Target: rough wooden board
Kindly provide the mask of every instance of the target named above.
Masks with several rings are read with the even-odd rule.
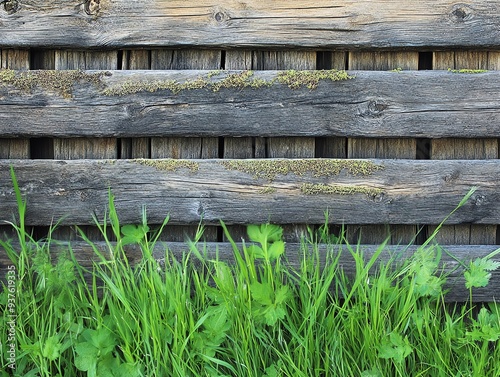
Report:
[[[59,159],[100,158],[116,158],[117,154],[116,145],[116,139],[97,139],[98,135],[88,134],[88,138],[71,140],[71,139],[58,138],[54,140],[54,158]],[[92,69],[96,70],[103,69],[116,69],[118,62],[116,51],[76,51],[72,52],[62,51],[55,51],[55,66],[57,70],[74,69]],[[67,114],[68,122],[74,122],[73,114]],[[89,115],[82,114],[82,120]],[[57,135],[46,135],[49,136],[59,136]],[[89,108],[88,112],[93,112]],[[99,127],[103,126],[100,123]]]
[[[444,298],[449,302],[466,302],[469,298],[469,292],[466,288],[463,276],[463,268],[459,261],[465,264],[472,260],[486,256],[495,250],[496,246],[478,245],[451,245],[442,247],[442,256],[439,268],[447,277],[445,287],[449,291]],[[338,266],[349,277],[355,276],[356,270],[354,261],[348,248],[344,246],[329,246],[319,244],[318,249],[320,260],[320,266],[324,268],[328,255],[340,254]],[[234,259],[232,247],[229,243],[206,243],[197,245],[202,255],[204,251],[208,260],[219,259],[233,264]],[[473,301],[480,302],[499,301],[498,292],[500,288],[500,271],[494,271],[487,287],[473,289]],[[397,258],[395,264],[402,263],[416,252],[417,246],[402,246],[387,246],[385,251],[381,253],[374,267],[373,272],[378,264],[387,263],[392,258]],[[82,266],[91,267],[93,262],[98,260],[92,247],[82,242],[71,242],[71,247],[77,260]],[[179,259],[188,252],[185,242],[168,242],[156,245],[153,254],[160,262],[165,259],[165,249],[167,248]],[[300,268],[303,256],[303,246],[299,243],[287,243],[284,262],[288,266],[295,268]],[[129,245],[125,247],[128,258],[131,264],[136,264],[143,252],[135,245]],[[377,252],[378,245],[360,245],[359,248],[363,253],[366,262]],[[59,254],[67,250],[67,244],[55,241],[50,245],[51,255],[55,258]],[[0,277],[3,277],[7,267],[11,262],[7,257],[4,250],[0,247]],[[106,256],[108,250],[108,246],[101,242],[95,242],[95,247]],[[436,252],[435,246],[428,246],[429,252]],[[238,242],[238,246],[241,251],[242,245]]]
[[[118,154],[118,143],[116,138],[97,138],[96,135],[86,135],[89,137],[75,139],[59,138],[55,138],[53,142],[54,154],[54,159],[92,159],[117,158]],[[55,50],[55,70],[62,70],[74,69],[83,70],[101,70],[110,69],[114,70],[118,69],[118,51],[71,51]],[[77,239],[78,237],[76,230],[69,227],[62,227],[56,230],[55,236],[68,239]],[[86,226],[82,228],[90,239],[99,240],[103,239],[101,232],[94,226]],[[68,115],[68,121],[73,121],[73,114]]]
[[[483,0],[469,4],[446,0],[413,1],[409,7],[396,1],[380,0],[365,2],[349,0],[334,4],[327,0],[291,2],[282,0],[272,2],[257,0],[242,2],[231,0],[223,3],[213,0],[203,0],[187,6],[184,0],[152,0],[148,1],[102,0],[96,9],[89,10],[85,2],[74,0],[55,0],[48,2],[41,0],[17,0],[18,8],[9,12],[0,10],[0,46],[27,47],[64,47],[79,48],[96,47],[117,48],[139,46],[201,46],[210,47],[227,46],[277,48],[298,47],[344,48],[445,47],[498,47],[500,39],[500,7],[497,1]]]
[[[0,130],[0,158],[30,158],[30,141],[27,139],[12,139],[2,138],[4,136]],[[0,68],[19,70],[28,70],[30,62],[29,50],[17,50],[7,49],[5,50],[0,50]],[[3,96],[0,94],[0,100],[4,100]]]
[[[343,137],[315,137],[315,157],[324,158],[347,158],[347,138]],[[322,51],[317,53],[317,69],[329,69],[344,70],[348,69],[348,53],[343,51]]]
[[[5,159],[12,159],[29,158],[30,143],[28,139],[12,139],[0,138],[0,158]]]
[[[150,69],[151,65],[151,50],[126,50],[122,52],[122,65],[121,70],[137,70]]]
[[[312,91],[306,88],[294,90],[277,82],[272,88],[223,89],[215,93],[210,89],[186,90],[174,95],[170,91],[144,92],[121,96],[104,96],[99,89],[90,84],[78,83],[73,91],[73,99],[64,98],[56,93],[37,87],[30,95],[0,84],[0,96],[5,98],[0,103],[0,134],[4,137],[120,137],[177,136],[323,136],[397,138],[428,138],[459,137],[463,138],[500,137],[500,128],[496,126],[500,121],[500,72],[494,71],[478,74],[461,74],[444,71],[386,72],[352,71],[356,78],[346,81],[320,82],[318,88]],[[208,75],[208,71],[114,71],[101,79],[104,85],[115,87],[134,81],[174,80],[184,82]],[[275,71],[254,72],[254,78],[272,80],[279,73]],[[215,82],[224,78],[226,73],[210,78]]]
[[[254,53],[254,61],[253,66],[259,70],[312,70],[316,68],[317,53],[310,51],[262,51]],[[275,137],[267,139],[267,157],[272,158],[306,158],[315,156],[315,137],[285,137]],[[297,241],[306,234],[308,228],[304,225],[297,224],[289,226],[284,226],[284,237],[288,242]],[[301,128],[307,128],[307,123],[303,123]]]
[[[76,139],[59,139],[54,145],[54,154],[56,159],[62,159],[66,160],[75,159],[113,159],[117,157],[116,150],[116,138],[106,138],[92,139],[88,138],[80,139],[74,138]]]
[[[223,158],[255,158],[255,142],[254,138],[248,137],[241,137],[237,138],[233,137],[226,137],[222,140],[224,144],[223,149]],[[252,60],[253,52],[249,50],[229,50],[225,52],[224,70],[253,70]]]
[[[198,138],[190,137],[155,137],[151,139],[151,158],[215,158],[219,157],[219,141],[217,137]],[[189,70],[216,70],[221,68],[222,60],[222,50],[202,50],[186,49],[184,50],[153,50],[151,56],[151,69],[155,70],[162,69]],[[196,226],[185,226],[187,227],[167,228],[164,236],[169,240],[184,240],[186,236],[191,237],[196,233]],[[218,236],[216,227],[208,227],[205,233],[205,240],[210,241],[217,241]],[[191,127],[196,127],[191,120]]]
[[[416,139],[357,139],[349,138],[347,141],[347,154],[348,158],[401,158],[416,159]],[[419,58],[418,52],[392,52],[386,51],[378,52],[353,52],[349,52],[348,64],[350,69],[357,69],[378,71],[383,70],[417,70]],[[347,234],[351,242],[378,243],[383,242],[386,238],[390,239],[389,243],[408,243],[412,241],[416,234],[417,230],[415,226],[393,225],[390,227],[382,225],[375,226],[351,226],[347,227]]]
[[[431,159],[498,159],[498,139],[466,139],[450,138],[450,139],[431,140]],[[490,226],[464,224],[456,226],[445,226],[436,238],[436,241],[443,244],[479,244],[495,244],[497,236],[497,227],[492,225]],[[435,52],[433,58],[434,69],[464,69],[481,70],[490,69],[489,64],[489,53],[481,51],[450,51],[446,52]],[[434,232],[434,226],[429,226],[429,233]],[[492,65],[493,70],[495,66],[494,59]],[[493,53],[492,58],[495,57]]]
[[[384,167],[370,175],[353,175],[344,170],[340,174],[330,177],[297,176],[293,174],[279,175],[271,182],[264,178],[255,179],[253,175],[235,170],[227,170],[220,161],[242,161],[238,160],[167,160],[162,164],[167,168],[191,161],[200,170],[194,171],[181,168],[176,171],[166,171],[145,165],[142,160],[0,160],[0,214],[9,221],[16,212],[16,204],[9,172],[10,166],[14,167],[22,192],[28,200],[27,225],[46,225],[65,216],[62,224],[90,224],[93,212],[101,218],[107,204],[110,187],[116,198],[116,206],[123,222],[140,222],[142,207],[147,206],[151,224],[159,224],[169,214],[173,225],[198,223],[202,217],[205,222],[215,224],[221,219],[230,224],[262,223],[268,221],[284,224],[306,223],[317,224],[324,222],[324,211],[329,210],[332,224],[437,224],[450,213],[472,186],[479,187],[471,200],[449,220],[448,224],[497,224],[500,220],[500,204],[498,186],[500,179],[500,160],[458,160],[454,161],[424,160],[360,160],[366,163],[371,162]],[[383,190],[376,192],[343,195],[335,194],[306,195],[301,192],[306,184],[329,184],[338,189],[342,186],[352,190]],[[359,160],[296,160],[295,166],[316,166],[323,171],[326,167],[346,163],[350,166]],[[291,163],[290,160],[273,160],[265,159],[251,162],[256,170],[271,161],[270,169],[278,169]],[[151,163],[162,166],[160,160]]]
[[[122,138],[120,141],[120,158],[150,158],[151,142],[149,138]],[[141,70],[150,69],[151,65],[151,50],[127,50],[123,51],[122,62],[122,70]]]
[[[7,69],[24,70],[30,70],[30,54],[29,50],[9,49],[2,49],[1,52],[1,68]]]
[[[163,49],[151,50],[151,69],[154,70],[213,70],[221,68],[221,50],[206,50],[184,49],[179,50]]]

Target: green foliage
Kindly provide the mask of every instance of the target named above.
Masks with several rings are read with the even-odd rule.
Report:
[[[500,266],[500,262],[492,260],[488,258],[478,258],[469,263],[469,268],[464,274],[466,281],[466,287],[469,289],[475,287],[486,287],[490,281],[491,275],[491,271],[497,270]]]
[[[291,255],[284,241],[282,228],[272,224],[248,226],[248,242],[235,244],[224,223],[225,234],[232,246],[233,259],[209,252],[204,244],[197,242],[203,236],[201,226],[194,241],[187,241],[184,254],[175,254],[159,243],[159,234],[168,220],[156,231],[148,227],[145,208],[141,224],[120,224],[111,193],[104,221],[99,224],[106,246],[104,250],[81,234],[95,252],[93,264],[84,266],[76,259],[69,244],[65,252],[55,255],[51,229],[44,242],[36,242],[26,230],[23,219],[27,207],[15,182],[20,218],[11,222],[20,239],[16,246],[9,241],[0,241],[22,278],[16,281],[16,375],[37,377],[162,376],[322,377],[351,376],[375,377],[388,376],[476,376],[495,377],[500,375],[500,305],[495,303],[475,307],[471,299],[469,305],[446,305],[444,288],[448,277],[441,272],[442,247],[427,242],[411,255],[395,255],[382,260],[387,250],[384,243],[371,255],[365,254],[361,246],[348,244],[342,230],[333,235],[325,213],[325,224],[304,239],[300,255]],[[495,258],[500,252],[495,251],[484,257],[461,263],[468,288],[484,286],[499,263]],[[133,263],[129,259],[129,247],[142,250],[142,258]],[[348,275],[342,264],[349,257],[356,270]],[[6,312],[0,316],[0,328],[5,328],[9,319]],[[0,305],[7,305],[6,289],[0,292]],[[3,349],[0,353],[0,366],[9,364]],[[1,332],[0,344],[7,344],[6,332]]]
[[[412,351],[412,348],[406,336],[404,338],[399,334],[392,332],[383,339],[381,344],[378,350],[379,352],[379,357],[383,359],[393,359],[397,363],[403,363],[406,357],[410,355]]]

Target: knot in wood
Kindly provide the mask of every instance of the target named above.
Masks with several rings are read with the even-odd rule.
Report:
[[[226,11],[222,9],[218,8],[214,10],[212,14],[214,19],[216,23],[220,25],[226,23],[230,18]]]
[[[96,16],[98,15],[100,8],[100,0],[87,0],[84,4],[84,8],[85,12],[89,15]]]
[[[469,5],[465,4],[455,4],[451,9],[450,17],[452,21],[459,23],[462,22],[466,21],[472,18],[473,14],[473,10],[472,9]]]
[[[3,5],[4,9],[8,14],[12,14],[18,11],[19,9],[19,4],[17,0],[5,0],[4,2],[3,0]],[[1,1],[0,3],[1,5]]]
[[[486,198],[484,195],[477,195],[473,198],[474,201],[474,205],[478,206],[482,206],[480,205],[485,204]]]

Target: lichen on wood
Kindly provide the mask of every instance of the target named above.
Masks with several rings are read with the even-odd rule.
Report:
[[[153,167],[159,170],[171,172],[178,170],[183,168],[188,169],[192,172],[197,172],[199,169],[199,164],[193,161],[180,159],[133,159],[132,162],[147,166]]]
[[[325,70],[303,71],[290,70],[278,73],[277,80],[279,83],[287,85],[290,89],[297,89],[301,87],[306,87],[311,90],[316,89],[321,80],[338,81],[342,81],[352,79],[355,77],[349,75],[345,70],[332,70]]]
[[[384,168],[383,165],[378,165],[371,161],[359,160],[333,159],[279,159],[265,160],[223,160],[218,162],[228,170],[240,171],[251,175],[256,179],[264,179],[270,182],[274,181],[278,175],[283,175],[294,174],[298,176],[302,176],[309,172],[314,177],[325,177],[338,175],[341,171],[345,170],[352,175],[369,175]]]
[[[339,81],[351,79],[355,76],[349,76],[346,71],[330,70],[306,71],[297,71],[291,70],[277,73],[277,76],[270,79],[255,77],[254,72],[249,70],[240,72],[226,72],[219,70],[209,72],[204,76],[200,76],[195,79],[182,82],[174,80],[135,81],[129,80],[117,85],[111,86],[103,90],[102,94],[108,96],[115,96],[128,95],[143,92],[148,92],[152,93],[164,90],[169,90],[173,94],[177,94],[181,91],[206,88],[214,92],[218,92],[223,89],[244,89],[246,88],[257,89],[269,87],[277,83],[286,85],[292,89],[297,89],[303,87],[309,88],[311,90],[316,88],[321,80]]]
[[[477,74],[484,73],[488,72],[488,70],[478,69],[454,69],[448,68],[448,72],[454,73],[467,74]]]
[[[34,89],[38,87],[48,91],[54,92],[59,95],[65,98],[71,98],[75,83],[82,82],[90,83],[97,87],[103,86],[102,77],[111,74],[107,72],[88,73],[80,70],[54,70],[22,71],[20,72],[9,69],[0,69],[0,85],[7,86],[11,86],[25,93],[32,93]]]
[[[303,194],[308,195],[330,195],[334,194],[339,195],[352,195],[358,193],[366,194],[367,196],[374,197],[384,192],[383,190],[376,188],[367,187],[363,186],[347,185],[337,185],[318,183],[320,184],[304,183],[300,189]]]

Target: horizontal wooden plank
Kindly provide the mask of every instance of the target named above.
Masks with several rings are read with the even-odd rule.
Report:
[[[340,72],[326,71],[198,71],[36,71],[28,72],[0,71],[0,137],[81,137],[226,136],[296,136],[432,138],[453,137],[469,138],[500,137],[500,72],[494,71],[474,74],[434,71],[375,72],[365,71]],[[351,79],[339,81],[330,80],[348,75]]]
[[[474,259],[484,257],[498,248],[493,245],[450,245],[441,247],[442,255],[439,271],[448,277],[444,288],[449,291],[444,298],[448,301],[463,302],[469,300],[469,292],[466,288],[463,276],[463,265]],[[328,246],[321,243],[318,247],[320,259],[319,263],[323,268],[328,255],[340,253],[339,266],[348,277],[354,276],[356,272],[354,260],[347,246]],[[232,246],[228,243],[213,243],[198,244],[198,249],[208,260],[217,258],[230,263],[234,261]],[[402,246],[388,245],[380,255],[374,269],[381,263],[387,263],[391,258],[395,258],[396,263],[403,263],[405,259],[414,254],[419,246]],[[500,271],[493,271],[490,283],[487,287],[473,289],[473,300],[479,302],[499,300],[500,280]],[[82,266],[90,267],[97,258],[92,247],[84,242],[71,242],[71,247],[77,260]],[[155,247],[153,255],[161,263],[165,256],[166,247],[178,258],[189,251],[185,242],[170,242],[168,243],[158,243]],[[299,243],[286,243],[286,249],[285,260],[287,265],[293,268],[300,268],[304,247]],[[129,245],[125,247],[128,258],[132,265],[136,263],[143,254],[137,245]],[[67,244],[63,242],[53,241],[50,246],[51,254],[55,259],[59,253],[67,252]],[[374,255],[378,247],[377,245],[360,245],[359,248],[367,261]],[[3,274],[11,263],[4,250],[0,246],[0,278]],[[108,251],[107,245],[103,242],[97,242],[93,245],[105,255]],[[430,252],[437,252],[436,246],[427,246]],[[239,247],[241,251],[241,243],[237,243]],[[192,260],[196,261],[194,255]]]
[[[329,210],[331,224],[436,224],[446,217],[473,186],[479,187],[468,203],[450,218],[448,223],[500,224],[500,160],[351,160],[317,159],[211,160],[140,160],[0,160],[0,220],[12,220],[16,212],[16,203],[9,170],[13,166],[22,192],[28,202],[26,225],[48,225],[62,219],[61,224],[92,224],[92,214],[101,220],[108,203],[108,189],[116,196],[116,206],[122,222],[137,223],[141,221],[142,207],[146,206],[150,223],[160,223],[170,214],[171,224],[196,224],[202,219],[207,223],[218,224],[220,219],[229,224],[263,223],[269,221],[284,224],[320,224],[324,222],[324,211]]]
[[[94,1],[64,0],[7,0],[0,7],[0,47],[69,47],[73,48],[100,47],[112,48],[133,47],[189,46],[216,47],[254,47],[277,48],[289,47],[314,48],[340,48],[447,47],[500,47],[500,6],[497,1],[487,0],[464,3],[448,0],[425,0],[402,3],[388,0],[331,2],[325,0],[289,2],[284,0],[272,1],[250,0],[245,2],[206,0],[188,4],[182,0],[151,0],[147,1],[107,0]]]

